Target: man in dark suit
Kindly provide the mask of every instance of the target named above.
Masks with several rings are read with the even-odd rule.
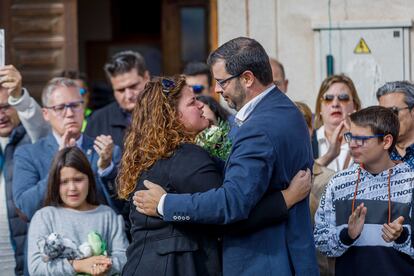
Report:
[[[146,84],[150,79],[149,73],[146,67],[145,60],[139,53],[131,51],[126,51],[115,54],[110,61],[105,66],[105,72],[112,85],[116,101],[96,111],[89,117],[85,132],[88,135],[93,138],[99,135],[111,135],[115,144],[123,148],[123,140],[125,132],[131,121],[131,113],[135,106],[136,100],[139,94],[144,88]]]
[[[236,121],[240,127],[236,133],[230,155],[225,167],[225,179],[222,187],[202,193],[190,194],[166,194],[158,185],[147,183],[149,190],[137,192],[135,196],[139,211],[149,215],[160,214],[165,221],[190,223],[223,224],[231,223],[248,218],[250,212],[264,195],[275,189],[280,190],[285,189],[298,170],[312,167],[313,162],[309,134],[303,117],[295,106],[272,82],[272,72],[267,54],[260,44],[252,39],[240,37],[229,41],[210,54],[208,61],[216,81],[216,88],[231,107],[237,110]],[[228,235],[223,238],[223,275],[319,275],[315,254],[309,210],[309,203],[307,198],[293,206],[289,211],[289,218],[280,224],[262,229],[249,235],[239,236]]]
[[[98,194],[103,202],[117,210],[117,201],[112,198],[115,193],[113,182],[117,173],[117,165],[120,159],[120,149],[114,145],[110,136],[98,136],[95,141],[89,137],[80,133],[84,114],[82,98],[79,92],[79,88],[74,81],[66,78],[54,78],[44,88],[42,96],[44,119],[50,123],[52,129],[51,133],[34,144],[24,145],[17,149],[14,156],[15,160],[13,174],[13,195],[16,206],[30,219],[37,210],[41,208],[47,189],[48,172],[53,158],[57,151],[66,146],[77,146],[82,149],[90,162],[96,178]]]

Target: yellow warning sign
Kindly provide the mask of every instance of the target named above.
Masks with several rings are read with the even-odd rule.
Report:
[[[363,38],[361,38],[355,48],[354,51],[355,54],[370,54],[371,52],[367,44]]]

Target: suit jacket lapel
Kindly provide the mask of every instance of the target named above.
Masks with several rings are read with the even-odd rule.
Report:
[[[51,154],[51,156],[53,156],[58,152],[59,148],[58,142],[57,141],[53,134],[54,133],[50,133],[46,138],[46,142],[47,148]]]
[[[94,141],[92,139],[85,135],[83,135],[82,138],[81,148],[82,150],[85,154],[87,158],[91,165],[92,167],[94,163],[93,160],[93,151],[94,153],[93,145]]]

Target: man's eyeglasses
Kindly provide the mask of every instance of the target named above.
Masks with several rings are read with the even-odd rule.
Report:
[[[345,103],[349,102],[350,100],[350,96],[348,94],[344,93],[343,94],[335,95],[331,94],[327,94],[323,95],[322,99],[325,103],[329,103],[332,102],[337,96],[338,101]]]
[[[222,89],[224,90],[225,88],[225,84],[231,80],[240,76],[243,72],[240,73],[235,75],[233,75],[225,79],[221,80],[219,79],[215,79],[217,83],[221,88]]]
[[[8,104],[0,104],[0,111],[3,112],[4,112],[8,111],[11,106]]]
[[[76,112],[80,111],[83,107],[83,105],[84,101],[75,101],[77,102],[66,103],[68,104],[63,104],[47,107],[44,108],[50,109],[54,111],[57,116],[63,117],[66,113],[68,108],[69,108],[73,111],[71,112]]]
[[[349,144],[353,141],[354,141],[356,145],[360,147],[364,146],[366,140],[368,140],[374,138],[382,137],[385,135],[383,134],[378,134],[370,136],[355,136],[350,132],[346,132],[345,134],[344,132],[344,137],[345,141]]]
[[[201,94],[202,92],[205,88],[203,85],[193,85],[191,86],[190,87],[194,90],[192,91],[196,94]]]
[[[165,78],[162,78],[161,81],[162,86],[162,90],[166,97],[167,96],[168,96],[175,87],[176,89],[176,84],[173,80]]]
[[[387,108],[392,111],[396,116],[398,116],[400,111],[403,110],[408,109],[412,109],[408,106],[404,107],[398,107],[395,106]]]

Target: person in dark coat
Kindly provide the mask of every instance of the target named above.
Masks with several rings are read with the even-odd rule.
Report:
[[[42,115],[41,108],[29,95],[27,90],[22,87],[22,78],[20,72],[12,65],[7,65],[0,68],[0,163],[0,251],[2,255],[0,259],[0,266],[2,270],[0,274],[5,275],[20,275],[27,274],[27,266],[25,263],[25,245],[28,225],[26,217],[17,209],[13,200],[12,189],[14,158],[13,158],[15,150],[21,146],[33,142],[44,135],[48,128],[42,125],[42,121],[38,122]],[[30,105],[31,109],[30,115],[21,111],[22,107]],[[27,131],[24,126],[28,127]]]
[[[132,200],[132,196],[135,191],[144,189],[144,178],[164,184],[164,188],[170,193],[197,193],[220,187],[223,181],[221,170],[206,151],[193,143],[195,135],[208,127],[209,121],[203,115],[203,103],[196,99],[193,92],[182,77],[172,79],[163,79],[149,83],[138,99],[134,112],[131,129],[127,136],[118,179],[120,198]],[[145,216],[136,211],[131,203],[130,212],[132,242],[127,251],[127,262],[123,271],[123,275],[221,275],[221,246],[219,239],[222,233],[243,234],[285,220],[290,206],[306,197],[307,192],[299,196],[294,192],[294,202],[290,201],[293,190],[277,191],[264,198],[253,211],[249,219],[228,227],[187,225],[180,225],[164,222],[161,218]],[[189,220],[187,216],[177,214],[177,220]]]
[[[124,51],[114,55],[104,68],[107,76],[111,83],[114,92],[114,96],[116,101],[96,111],[89,117],[85,131],[85,134],[93,138],[102,135],[110,135],[115,144],[123,148],[123,141],[126,129],[130,125],[131,117],[131,113],[136,103],[137,97],[144,88],[146,83],[150,80],[149,72],[146,67],[145,60],[139,53],[131,51]]]

